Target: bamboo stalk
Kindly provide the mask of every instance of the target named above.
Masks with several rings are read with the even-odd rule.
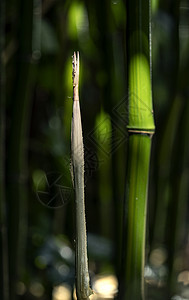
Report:
[[[145,243],[146,221],[147,193],[149,166],[150,158],[151,140],[148,135],[138,134],[140,135],[134,134],[129,137],[129,158],[130,162],[128,164],[126,195],[128,203],[127,232],[127,244],[126,267],[126,294],[128,298],[133,297],[133,299],[144,299],[144,274],[145,252]]]
[[[172,157],[171,161],[176,162],[172,164],[171,191],[171,196],[169,205],[168,209],[169,213],[166,220],[167,221],[166,228],[168,232],[168,259],[167,263],[169,268],[168,285],[168,289],[169,295],[171,298],[174,294],[179,292],[178,278],[178,274],[182,269],[182,267],[176,269],[176,259],[180,250],[187,246],[184,242],[187,235],[187,210],[189,191],[188,183],[189,177],[188,167],[189,163],[188,157],[189,145],[188,133],[189,123],[188,115],[189,111],[188,99],[187,92],[184,96],[184,92],[180,101],[183,101],[182,113],[180,115],[179,121],[178,125],[176,129],[176,136],[173,149]],[[185,255],[180,256],[181,262],[180,264],[181,266],[185,264]]]
[[[129,101],[128,132],[129,132],[128,151],[128,160],[126,182],[125,222],[124,229],[126,232],[126,238],[125,247],[123,255],[123,260],[125,263],[125,270],[123,271],[126,281],[121,284],[126,285],[126,299],[133,299],[138,300],[144,299],[144,275],[145,253],[146,225],[146,211],[147,205],[148,183],[149,170],[151,146],[151,138],[154,132],[155,128],[153,116],[151,84],[151,64],[150,25],[150,5],[149,1],[133,0],[128,0],[127,13],[127,42],[128,83]]]
[[[31,90],[34,78],[34,65],[31,64],[32,44],[33,12],[33,1],[26,1],[23,0],[19,1],[18,18],[18,30],[17,34],[18,40],[18,49],[16,57],[16,73],[10,102],[11,104],[10,121],[11,119],[10,127],[7,138],[7,164],[6,181],[7,179],[6,193],[8,208],[8,220],[9,274],[10,278],[9,283],[10,300],[16,299],[16,286],[18,279],[24,271],[26,260],[25,253],[27,237],[27,219],[28,215],[27,204],[28,199],[27,192],[28,168],[27,148],[28,144],[28,132],[30,123],[32,98],[31,95]]]
[[[78,300],[88,299],[92,292],[89,285],[89,277],[88,266],[87,249],[86,226],[85,210],[84,195],[84,156],[83,143],[82,130],[80,110],[79,99],[79,52],[77,52],[77,57],[74,51],[73,60],[73,113],[72,118],[71,141],[71,150],[72,162],[73,180],[75,191],[76,218],[76,292]]]
[[[173,0],[170,5],[168,2],[160,0],[157,4],[158,9],[166,14],[168,18],[171,18],[172,22],[169,40],[168,44],[165,44],[164,47],[171,49],[172,57],[171,63],[163,76],[162,74],[161,80],[167,91],[167,95],[164,102],[165,104],[161,116],[161,126],[158,131],[156,139],[158,142],[155,148],[155,155],[157,163],[157,178],[156,182],[157,186],[157,190],[155,203],[156,203],[155,217],[153,223],[153,248],[158,244],[164,244],[169,243],[170,234],[168,233],[167,226],[171,215],[169,209],[171,198],[172,189],[171,185],[172,161],[170,158],[173,154],[175,149],[174,144],[177,137],[176,131],[180,121],[180,115],[182,115],[182,102],[177,95],[177,92],[179,84],[179,78],[182,78],[182,85],[186,76],[179,74],[179,54],[180,50],[179,34],[180,19],[179,12],[180,0]],[[158,221],[161,216],[161,223]],[[172,245],[170,251],[172,254]]]
[[[0,279],[1,277],[0,284],[0,299],[7,300],[9,299],[9,283],[8,260],[8,247],[7,224],[7,212],[6,205],[5,184],[5,122],[6,118],[5,117],[5,102],[6,98],[5,93],[6,95],[5,88],[5,64],[3,58],[3,52],[5,45],[5,0],[0,1],[0,258]]]

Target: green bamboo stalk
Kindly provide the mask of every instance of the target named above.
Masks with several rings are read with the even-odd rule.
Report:
[[[169,214],[167,217],[167,229],[169,234],[168,245],[168,262],[169,272],[168,283],[169,295],[170,297],[179,292],[178,277],[179,271],[182,271],[182,268],[179,269],[175,268],[175,262],[178,255],[179,251],[183,249],[184,241],[187,234],[187,208],[189,192],[188,182],[189,178],[188,165],[189,167],[189,161],[188,157],[189,145],[188,133],[189,123],[188,115],[189,111],[188,97],[187,92],[182,95],[180,100],[183,101],[183,105],[182,112],[180,115],[180,121],[177,127],[174,151],[171,161],[175,162],[172,166],[171,191],[171,199],[168,210]],[[184,256],[180,257],[182,262],[181,265],[184,264]]]
[[[146,219],[147,194],[149,166],[150,159],[151,139],[148,135],[138,134],[132,134],[129,138],[129,160],[127,176],[127,195],[126,195],[128,203],[127,234],[127,245],[126,268],[126,294],[128,298],[133,297],[133,299],[144,299],[144,277],[145,245]]]
[[[7,211],[6,207],[5,186],[5,97],[6,99],[5,92],[5,63],[3,59],[3,53],[5,45],[5,0],[0,1],[0,299],[7,300],[9,299],[9,285],[8,262],[8,247],[7,224]]]
[[[157,184],[156,203],[156,211],[153,222],[153,233],[152,248],[156,247],[160,244],[168,244],[167,240],[170,234],[167,234],[169,228],[168,224],[170,220],[170,206],[172,190],[171,186],[171,182],[172,164],[173,159],[171,159],[176,148],[175,145],[178,144],[177,138],[178,132],[178,127],[180,122],[180,118],[183,118],[183,104],[180,98],[176,97],[173,102],[167,119],[167,123],[164,129],[161,142],[161,147],[158,152],[158,156],[157,161],[158,165],[157,176]],[[161,218],[161,224],[159,221]]]
[[[172,188],[171,186],[172,168],[172,161],[170,158],[173,154],[175,150],[175,141],[178,137],[176,132],[180,122],[180,117],[182,114],[183,104],[177,95],[177,93],[179,82],[179,78],[182,78],[182,85],[185,77],[179,75],[179,55],[180,49],[179,44],[179,27],[180,21],[179,10],[180,0],[174,0],[170,2],[159,0],[158,7],[159,10],[164,12],[172,21],[172,29],[169,43],[163,47],[168,47],[171,52],[172,62],[170,68],[168,68],[168,73],[164,74],[165,78],[161,77],[162,82],[168,92],[165,100],[161,117],[161,126],[158,131],[156,139],[158,142],[155,148],[155,155],[157,163],[157,169],[156,173],[157,177],[156,183],[157,189],[155,204],[156,203],[155,215],[152,226],[153,230],[152,245],[153,248],[160,244],[169,244],[170,235],[167,229],[168,223],[170,219],[170,208]],[[161,218],[161,223],[159,222],[159,218]],[[170,251],[172,254],[172,245]]]
[[[85,210],[84,195],[84,155],[83,144],[82,129],[80,112],[79,97],[79,52],[77,52],[77,57],[74,51],[73,62],[73,113],[72,118],[71,141],[71,145],[73,180],[75,191],[76,218],[76,292],[78,300],[88,299],[92,292],[89,285],[89,277],[88,266],[87,249],[86,226]]]
[[[32,65],[32,44],[33,10],[33,0],[29,1],[19,0],[18,13],[18,30],[17,34],[18,48],[16,55],[16,74],[11,95],[10,129],[7,138],[7,169],[6,178],[7,180],[6,193],[8,209],[8,225],[9,267],[9,274],[10,278],[9,283],[10,300],[16,299],[16,286],[18,279],[25,270],[25,254],[27,235],[27,215],[28,217],[27,203],[28,158],[27,157],[28,133],[30,121],[32,99],[31,92],[34,76],[33,78],[34,65]]]
[[[146,219],[147,198],[148,190],[148,182],[150,158],[151,146],[151,139],[155,129],[153,114],[151,80],[151,65],[150,14],[150,2],[139,0],[128,0],[127,13],[127,52],[128,74],[129,107],[128,124],[128,131],[129,135],[128,148],[128,160],[126,182],[126,221],[125,225],[126,233],[126,248],[125,252],[126,262],[125,268],[126,288],[126,299],[136,299],[134,300],[144,299],[144,273],[145,253]]]
[[[170,180],[171,192],[168,210],[169,213],[166,219],[166,228],[168,240],[167,244],[168,246],[168,258],[167,262],[169,269],[168,285],[169,291],[169,295],[171,296],[179,292],[179,287],[177,279],[179,271],[182,271],[183,266],[179,270],[175,263],[178,255],[180,251],[183,251],[183,248],[188,247],[185,243],[185,238],[187,234],[187,210],[189,191],[188,181],[189,179],[189,171],[188,173],[189,161],[188,155],[189,149],[189,121],[188,116],[189,112],[188,91],[187,93],[189,81],[187,75],[189,64],[188,56],[182,54],[182,58],[178,75],[177,94],[174,102],[178,101],[180,106],[179,115],[177,111],[177,116],[175,128],[172,126],[171,130],[174,129],[175,135],[174,144],[172,145],[171,162],[172,162],[170,169]],[[183,255],[181,259],[183,265],[184,266],[185,257]],[[186,48],[186,54],[187,52],[189,44]],[[181,43],[181,51],[182,49],[182,41]]]

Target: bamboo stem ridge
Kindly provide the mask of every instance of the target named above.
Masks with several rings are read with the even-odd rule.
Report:
[[[127,46],[128,78],[129,109],[128,122],[129,141],[128,144],[128,158],[126,182],[126,199],[125,203],[126,219],[125,227],[126,229],[126,246],[125,253],[126,263],[125,267],[126,285],[126,299],[132,299],[139,300],[144,299],[144,275],[145,253],[146,221],[147,200],[148,192],[148,182],[150,158],[151,146],[151,138],[154,132],[155,128],[153,116],[151,78],[151,57],[150,34],[150,2],[139,0],[128,0],[127,12],[128,16],[127,31],[127,37],[128,41]]]
[[[87,250],[86,227],[85,211],[84,194],[84,156],[83,141],[81,120],[79,100],[79,93],[78,89],[79,83],[79,52],[77,52],[77,57],[74,51],[73,62],[73,110],[72,121],[71,138],[71,142],[72,162],[73,180],[75,191],[76,218],[76,292],[78,300],[88,299],[92,292],[89,285],[89,278],[88,265]]]

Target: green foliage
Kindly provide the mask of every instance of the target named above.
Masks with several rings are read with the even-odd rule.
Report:
[[[0,154],[1,180],[1,219],[3,203],[6,203],[7,213],[3,218],[5,240],[1,240],[1,247],[9,256],[11,269],[0,278],[11,278],[11,298],[2,300],[13,300],[19,290],[18,299],[38,299],[31,288],[33,281],[43,285],[44,289],[41,295],[41,300],[51,300],[55,285],[67,281],[71,287],[74,281],[74,269],[59,255],[64,243],[74,252],[74,223],[73,192],[70,183],[70,125],[72,110],[71,56],[74,50],[80,50],[81,62],[80,92],[81,98],[81,115],[84,135],[86,212],[88,232],[95,234],[89,263],[93,280],[96,274],[113,269],[121,283],[120,264],[126,268],[125,262],[121,261],[120,251],[121,247],[123,205],[126,168],[133,171],[132,181],[134,187],[137,172],[146,177],[148,163],[140,162],[140,172],[130,158],[126,165],[126,156],[132,157],[142,146],[145,139],[149,151],[151,140],[146,136],[138,137],[126,135],[127,129],[140,129],[152,132],[154,128],[151,100],[153,96],[156,130],[153,142],[150,172],[147,232],[147,256],[144,277],[146,284],[146,299],[168,299],[174,296],[183,297],[187,290],[182,282],[178,283],[178,276],[184,269],[188,270],[188,244],[187,239],[188,217],[188,137],[188,45],[188,2],[184,0],[180,1],[152,1],[152,56],[149,56],[148,26],[149,22],[148,15],[143,16],[138,4],[132,7],[132,12],[128,14],[128,1],[44,1],[7,1],[5,14],[2,0],[0,7],[6,23],[0,17],[1,35],[1,67],[1,88],[0,110],[1,116]],[[47,191],[48,184],[41,177],[62,174],[60,194],[66,196],[69,189],[71,195],[68,201],[56,210],[41,204],[38,198],[38,188]],[[111,241],[104,248],[107,253],[105,264],[102,257],[94,257],[104,237]],[[155,264],[153,259],[158,249],[163,249],[167,257]],[[140,202],[139,219],[135,222],[141,225],[141,237],[143,233],[144,219],[141,215],[145,204]],[[49,265],[38,259],[44,249],[52,259]],[[67,278],[59,276],[61,263],[65,271],[67,266],[72,270]],[[129,221],[132,228],[139,230],[136,225],[131,225],[136,216],[131,213]],[[66,236],[66,241],[61,239],[61,246],[57,248],[60,233]],[[139,208],[136,201],[129,204],[132,210]],[[128,23],[134,24],[132,28],[129,39]],[[129,44],[136,40],[136,45],[129,48]],[[129,250],[134,247],[134,235]],[[8,228],[9,248],[6,241]],[[150,78],[152,74],[152,92],[150,86]],[[142,248],[141,239],[138,239],[140,249]],[[148,5],[148,1],[142,1],[142,5]],[[128,77],[128,72],[132,73],[134,77]],[[131,143],[136,150],[131,151]],[[127,105],[130,99],[134,104]],[[3,77],[7,83],[3,85]],[[20,288],[16,290],[16,283]]]

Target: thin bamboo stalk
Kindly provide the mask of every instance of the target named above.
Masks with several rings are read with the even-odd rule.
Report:
[[[181,101],[185,102],[182,109],[182,113],[180,115],[180,121],[177,127],[176,132],[177,133],[174,145],[174,149],[171,161],[176,162],[172,164],[171,191],[171,197],[169,205],[166,228],[169,234],[168,245],[168,259],[167,263],[169,268],[168,285],[169,296],[172,297],[175,293],[179,293],[178,276],[179,271],[182,271],[182,267],[178,268],[174,267],[176,266],[175,262],[179,252],[183,251],[184,254],[183,248],[187,247],[184,241],[187,235],[187,210],[189,191],[188,182],[189,178],[189,174],[188,170],[189,162],[188,158],[189,144],[188,133],[189,123],[188,114],[189,112],[188,97],[186,92],[185,96],[183,92]],[[180,256],[181,261],[180,266],[185,265],[185,255]]]
[[[33,82],[34,69],[34,65],[31,64],[32,44],[33,14],[33,1],[24,1],[19,1],[18,18],[19,19],[17,36],[18,38],[18,49],[16,57],[16,74],[11,99],[10,126],[9,133],[7,137],[7,164],[6,181],[7,179],[6,193],[8,209],[8,226],[9,268],[9,274],[10,278],[9,283],[9,291],[11,300],[16,299],[16,285],[19,277],[25,269],[25,254],[27,235],[27,218],[28,214],[27,207],[27,190],[28,168],[27,150],[28,140],[28,134],[31,112],[31,90]]]
[[[164,75],[161,79],[165,87],[168,92],[165,100],[163,110],[161,114],[161,124],[157,133],[156,139],[158,142],[155,148],[155,155],[157,163],[157,181],[156,179],[157,190],[155,204],[156,202],[155,216],[153,222],[153,238],[152,242],[154,247],[159,244],[168,244],[170,236],[167,229],[170,218],[170,213],[169,208],[171,200],[171,195],[172,191],[171,184],[172,162],[170,158],[173,154],[175,149],[174,144],[177,137],[176,131],[180,121],[180,116],[182,113],[182,101],[177,97],[177,93],[179,82],[179,78],[182,78],[182,86],[184,78],[188,77],[179,76],[179,54],[180,50],[179,33],[179,18],[180,20],[179,12],[180,0],[174,0],[170,2],[159,0],[158,9],[166,14],[168,19],[170,17],[172,21],[170,35],[169,39],[170,39],[169,43],[164,45],[164,47],[169,47],[169,51],[171,48],[171,61],[170,68],[168,67]],[[159,219],[161,216],[161,225]],[[172,245],[170,251],[172,254]]]
[[[178,274],[182,269],[184,267],[176,268],[176,262],[179,252],[186,252],[188,251],[182,248],[188,247],[185,241],[187,234],[187,208],[188,204],[189,188],[188,184],[189,176],[188,168],[189,164],[188,154],[189,150],[189,137],[188,133],[189,123],[188,114],[189,114],[188,91],[188,78],[186,75],[186,71],[188,71],[189,61],[188,57],[182,57],[184,64],[180,64],[180,68],[178,77],[183,79],[179,80],[177,86],[177,95],[174,102],[179,102],[180,106],[179,115],[177,111],[175,121],[175,127],[168,127],[175,132],[174,144],[172,146],[171,161],[172,162],[170,169],[170,199],[168,209],[169,214],[167,216],[166,221],[166,229],[168,241],[167,240],[168,258],[167,262],[169,270],[168,284],[169,294],[170,297],[179,291],[178,278]],[[182,255],[180,266],[185,265],[185,255]]]
[[[5,0],[0,1],[0,258],[0,279],[1,277],[0,284],[0,299],[7,300],[9,299],[9,282],[8,261],[8,247],[7,224],[7,211],[6,207],[5,184],[5,63],[3,60],[3,52],[5,45]]]
[[[71,141],[72,170],[73,172],[73,180],[75,191],[76,218],[76,292],[78,300],[88,299],[92,292],[89,285],[89,277],[88,266],[87,249],[86,226],[85,210],[84,195],[84,156],[83,143],[82,130],[80,110],[79,99],[79,52],[77,52],[77,57],[74,51],[73,62],[73,113],[72,118]]]
[[[151,67],[150,22],[150,1],[128,0],[127,13],[127,52],[128,74],[129,109],[128,122],[128,131],[129,135],[128,148],[128,159],[126,181],[125,223],[124,228],[126,232],[126,241],[123,256],[123,261],[125,261],[125,271],[126,288],[125,299],[136,299],[134,300],[144,299],[144,275],[145,253],[146,225],[146,211],[147,205],[148,183],[149,170],[151,146],[151,138],[154,132],[155,128],[153,116],[151,83]]]

